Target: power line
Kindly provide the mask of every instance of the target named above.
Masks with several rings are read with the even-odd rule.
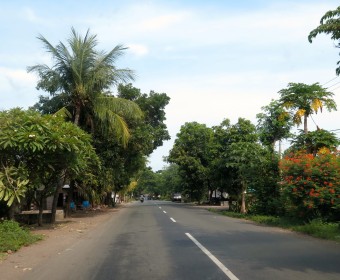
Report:
[[[340,88],[340,86],[339,86],[334,89],[331,90],[334,91],[339,88]]]
[[[328,87],[327,89],[329,89],[334,86],[340,83],[340,82],[338,82]],[[338,85],[337,89],[339,87]]]
[[[338,78],[338,76],[336,76],[336,77],[330,80],[322,85],[323,86],[329,83]]]

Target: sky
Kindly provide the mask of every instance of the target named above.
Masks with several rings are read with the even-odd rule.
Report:
[[[307,39],[309,32],[318,26],[321,18],[327,11],[337,9],[339,1],[303,0],[296,1],[286,0],[271,1],[267,0],[211,0],[207,1],[193,0],[129,0],[125,1],[107,0],[72,0],[44,1],[6,0],[0,2],[0,110],[7,110],[14,107],[27,108],[35,104],[44,93],[36,89],[38,78],[34,73],[26,73],[27,66],[45,63],[52,66],[50,57],[37,37],[41,34],[54,45],[66,41],[70,36],[72,27],[84,35],[88,29],[97,36],[99,50],[109,51],[120,43],[129,48],[117,62],[117,67],[134,69],[137,78],[132,84],[146,94],[152,90],[159,93],[166,93],[171,99],[166,109],[166,124],[171,137],[149,157],[149,164],[155,172],[167,165],[163,160],[168,154],[182,125],[194,121],[211,126],[219,125],[224,119],[229,119],[233,125],[241,117],[257,124],[256,114],[260,113],[262,107],[279,98],[278,91],[287,87],[289,82],[311,84],[318,82],[334,94],[334,100],[340,106],[340,78],[335,75],[336,62],[340,60],[339,51],[329,36],[321,34],[310,44]],[[315,130],[317,125],[321,128],[329,130],[340,129],[340,108],[339,111],[318,113],[309,122],[309,130]]]

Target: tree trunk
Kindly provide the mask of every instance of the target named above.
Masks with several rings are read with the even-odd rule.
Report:
[[[64,169],[61,173],[60,179],[57,183],[57,184],[53,199],[51,213],[51,223],[55,223],[56,217],[57,204],[58,202],[59,194],[62,190],[63,186],[65,185],[66,179],[66,172]]]
[[[15,209],[17,205],[16,201],[15,203],[14,201],[11,206],[9,208],[7,214],[8,219],[10,220],[14,220],[15,216]]]
[[[76,126],[79,126],[79,122],[80,116],[81,107],[80,104],[76,104],[75,112],[74,123]]]
[[[39,202],[39,206],[38,221],[38,226],[42,226],[43,222],[42,218],[43,216],[43,196],[44,198],[43,192],[40,193]]]
[[[114,193],[112,203],[112,207],[115,207],[116,201],[116,193],[118,192],[114,191]]]
[[[304,115],[304,133],[307,134],[308,133],[307,122],[307,115]]]
[[[243,214],[246,214],[247,210],[246,212],[246,203],[245,199],[246,195],[246,190],[245,185],[242,181],[242,189],[241,204],[241,208],[240,212]]]
[[[53,199],[51,213],[51,221],[49,222],[54,223],[55,223],[56,219],[56,213],[58,200],[60,191],[61,191],[63,186],[62,184],[58,184],[58,186],[56,188]]]

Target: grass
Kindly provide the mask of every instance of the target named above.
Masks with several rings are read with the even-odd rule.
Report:
[[[283,228],[302,233],[310,235],[314,237],[340,242],[340,223],[333,223],[325,222],[320,219],[313,220],[308,223],[300,221],[296,219],[285,217],[279,217],[260,215],[244,214],[226,211],[217,211],[213,209],[209,209],[209,211],[215,212],[229,217],[250,220],[255,222],[261,224]]]
[[[5,221],[0,222],[0,259],[5,257],[8,251],[16,251],[22,247],[22,246],[26,246],[35,242],[42,239],[42,235],[35,235],[31,234],[28,230],[20,226],[17,222],[13,221],[9,221],[5,220]]]

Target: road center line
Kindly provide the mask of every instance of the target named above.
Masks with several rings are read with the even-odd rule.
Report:
[[[175,223],[176,223],[176,220],[172,219],[174,218],[169,218]]]
[[[218,260],[215,256],[211,254],[209,250],[208,250],[191,235],[192,234],[187,233],[186,234],[190,240],[191,239],[208,257],[224,272],[224,274],[231,280],[239,280],[235,275]]]
[[[166,215],[167,212],[163,210],[163,214],[164,212]]]

